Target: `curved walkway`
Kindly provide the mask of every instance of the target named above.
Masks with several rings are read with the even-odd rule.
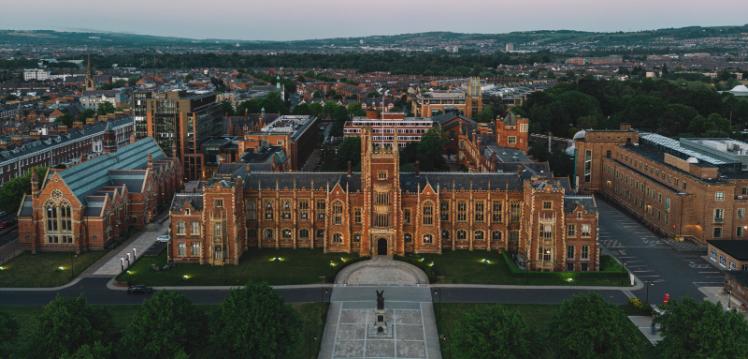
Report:
[[[383,285],[387,286],[398,285],[425,285],[429,283],[427,275],[417,267],[405,262],[393,260],[387,257],[379,256],[369,260],[354,263],[341,270],[336,277],[335,282],[336,284],[365,286],[370,285]]]

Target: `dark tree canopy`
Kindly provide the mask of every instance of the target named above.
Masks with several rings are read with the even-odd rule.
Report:
[[[189,354],[194,352],[206,333],[207,328],[205,314],[181,294],[174,292],[158,291],[155,295],[144,302],[124,332],[121,342],[121,352],[126,353],[131,357],[148,358],[170,358],[181,352]]]
[[[623,311],[617,307],[605,302],[603,298],[596,294],[582,294],[563,302],[548,328],[549,342],[557,358],[581,359],[606,358],[641,358],[641,350],[640,333],[631,324]]]
[[[26,335],[22,344],[21,357],[28,358],[56,358],[66,355],[71,355],[85,345],[93,345],[97,342],[104,343],[111,343],[113,336],[113,325],[111,319],[106,311],[89,306],[82,297],[73,298],[57,297],[43,308],[40,314],[32,325],[30,332]]]
[[[493,305],[481,307],[468,312],[458,323],[456,334],[451,341],[452,348],[450,350],[455,358],[479,359],[505,358],[509,359],[518,358],[534,358],[538,356],[538,347],[534,341],[538,335],[530,330],[516,310],[508,309],[502,306]]]
[[[19,333],[19,328],[18,324],[11,316],[4,312],[0,312],[0,359],[9,356],[12,352],[14,348],[14,345]]]
[[[211,338],[211,343],[215,357],[237,358],[241,357],[262,358],[288,358],[294,353],[299,342],[299,333],[300,321],[296,314],[269,286],[261,284],[249,284],[245,288],[231,291],[226,299],[216,312]]]
[[[663,339],[657,346],[664,358],[745,358],[748,354],[748,323],[741,314],[733,311],[726,312],[720,305],[705,301],[695,301],[689,298],[681,300],[675,300],[667,304],[665,314],[658,318]]]

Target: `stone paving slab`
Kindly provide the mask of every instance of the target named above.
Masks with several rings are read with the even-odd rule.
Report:
[[[155,243],[155,239],[158,235],[166,233],[170,222],[167,220],[160,224],[156,223],[149,224],[147,230],[139,234],[137,238],[126,246],[120,249],[118,253],[112,256],[103,264],[93,272],[92,276],[114,276],[118,275],[122,272],[122,268],[120,258],[126,257],[126,253],[132,253],[134,247],[136,248],[138,257],[142,255]]]

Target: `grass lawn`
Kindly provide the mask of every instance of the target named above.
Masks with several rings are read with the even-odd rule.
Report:
[[[618,264],[612,257],[603,256],[601,260],[601,272],[529,272],[518,269],[511,261],[507,255],[493,252],[477,251],[447,251],[440,255],[418,255],[396,258],[416,265],[425,271],[432,283],[477,284],[534,285],[580,285],[603,286],[628,286],[628,275],[623,267]]]
[[[292,308],[297,312],[302,323],[301,334],[297,359],[307,359],[316,358],[318,354],[325,323],[328,305],[325,303],[311,303],[309,304],[291,304]],[[16,321],[19,325],[20,333],[24,333],[29,330],[35,318],[41,311],[41,307],[7,306],[1,306],[0,311],[10,314]],[[124,330],[128,325],[139,308],[137,305],[114,305],[110,306],[96,306],[106,310],[111,314],[114,326],[119,331]],[[209,313],[218,307],[214,305],[200,306],[203,310]],[[198,355],[198,357],[210,357],[210,355]]]
[[[0,287],[52,287],[66,284],[86,269],[104,255],[106,251],[84,252],[76,257],[69,253],[40,253],[35,255],[24,253],[3,265],[0,271]]]
[[[524,322],[532,329],[541,332],[547,331],[553,316],[560,306],[556,305],[505,304],[504,304],[435,304],[434,306],[440,340],[442,355],[444,359],[456,358],[451,347],[450,340],[454,335],[455,331],[459,329],[457,324],[464,315],[468,311],[481,306],[501,306],[517,310],[523,318]],[[643,335],[641,335],[641,345],[645,346],[644,358],[655,358],[655,351],[654,347],[650,345]]]
[[[153,264],[163,266],[166,262],[166,253],[154,257],[142,256],[130,269],[129,278],[132,283],[153,286],[197,285],[244,285],[251,281],[256,282],[264,282],[270,285],[325,283],[333,281],[336,274],[342,267],[360,259],[358,256],[345,254],[324,254],[321,250],[293,249],[276,250],[272,249],[251,249],[242,257],[239,265],[214,266],[194,264],[176,264],[173,268],[163,271],[156,271],[152,268]],[[121,282],[128,282],[128,273],[122,273],[117,279]]]

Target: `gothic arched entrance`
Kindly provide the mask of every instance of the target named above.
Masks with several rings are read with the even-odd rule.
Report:
[[[387,245],[388,247],[387,239],[383,238],[379,238],[377,241],[377,254],[380,255],[388,255],[388,250]]]

